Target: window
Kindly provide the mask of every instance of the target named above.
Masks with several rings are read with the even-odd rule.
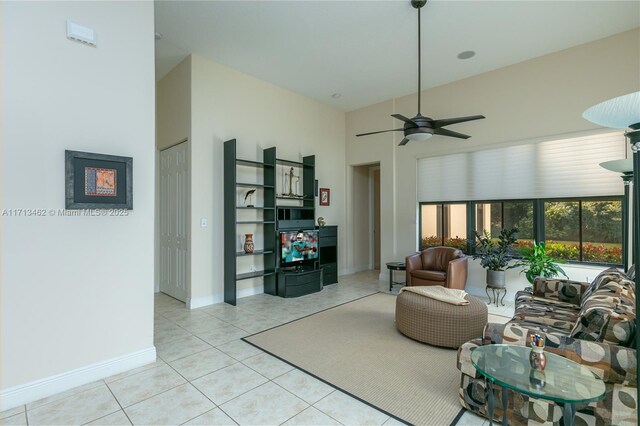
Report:
[[[621,200],[597,200],[593,201],[585,200],[546,202],[544,214],[545,226],[545,235],[547,243],[547,250],[550,255],[561,259],[588,262],[618,264],[622,264],[622,205]]]
[[[519,227],[517,247],[531,247],[534,241],[545,241],[547,250],[551,256],[568,261],[622,265],[622,201],[620,197],[603,198],[527,200],[506,200],[486,202],[420,203],[420,248],[424,248],[443,245],[459,248],[466,252],[467,237],[472,239],[475,232],[481,233],[486,229],[494,238],[504,229]],[[476,229],[467,230],[467,217]]]
[[[437,246],[445,246],[454,247],[466,251],[467,231],[466,221],[467,219],[467,203],[444,203],[442,204],[422,204],[420,208],[421,222],[421,240],[420,245],[421,249]]]
[[[485,229],[492,237],[496,237],[502,229],[509,229],[515,227],[519,228],[517,244],[518,247],[525,246],[531,246],[534,239],[533,224],[533,201],[503,201],[505,202],[475,203],[476,209],[476,231],[482,233]]]

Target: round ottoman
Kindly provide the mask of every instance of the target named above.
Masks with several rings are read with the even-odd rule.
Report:
[[[415,340],[436,346],[458,348],[464,343],[477,337],[481,337],[488,318],[488,310],[486,304],[480,299],[467,294],[466,298],[471,304],[458,306],[440,301],[408,291],[403,291],[396,298],[395,320],[397,329],[403,334]]]

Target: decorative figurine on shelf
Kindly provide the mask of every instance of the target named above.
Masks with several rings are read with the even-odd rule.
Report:
[[[533,334],[535,335],[530,335],[531,351],[529,357],[530,364],[532,369],[537,370],[543,371],[545,369],[547,358],[546,360],[546,355],[544,352],[544,338],[537,334]]]
[[[297,195],[293,193],[293,179],[294,177],[299,179],[299,176],[295,175],[294,172],[294,167],[291,167],[289,172],[284,174],[288,177],[288,185],[289,191],[282,195],[289,197],[294,197]]]
[[[322,217],[318,217],[317,222],[319,226],[320,227],[324,227],[326,223],[324,218]]]
[[[250,254],[254,252],[253,234],[249,233],[245,235],[244,249],[245,253]]]
[[[254,207],[254,205],[252,203],[252,195],[256,192],[256,188],[250,190],[248,190],[245,195],[244,201],[246,205],[246,207]],[[249,203],[247,205],[247,198],[249,199]]]

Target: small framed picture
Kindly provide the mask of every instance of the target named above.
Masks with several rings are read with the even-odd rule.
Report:
[[[330,189],[328,188],[320,188],[319,191],[319,205],[324,206],[329,206],[330,204]]]
[[[66,195],[65,209],[133,209],[132,181],[132,158],[117,156],[66,150],[65,155]]]

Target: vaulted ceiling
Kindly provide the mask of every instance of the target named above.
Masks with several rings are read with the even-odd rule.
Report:
[[[156,31],[163,36],[156,43],[156,70],[158,80],[188,54],[192,53],[318,100],[341,110],[348,111],[389,99],[415,93],[417,85],[417,13],[408,0],[381,1],[155,1]],[[640,1],[438,1],[430,0],[422,10],[423,88],[437,86],[623,32],[640,26]],[[466,60],[457,59],[457,54],[469,50],[477,52],[475,56]]]

